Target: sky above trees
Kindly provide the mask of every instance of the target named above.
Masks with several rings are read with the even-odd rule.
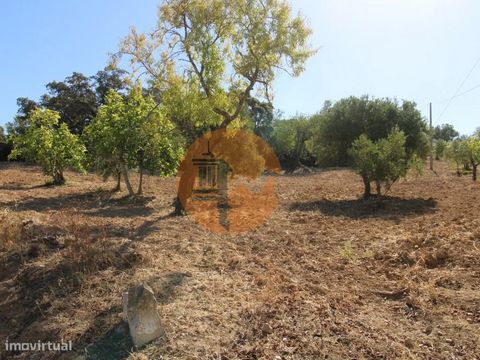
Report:
[[[480,63],[473,71],[458,93],[463,95],[455,98],[440,119],[440,114],[480,56],[478,15],[480,11],[480,2],[473,0],[321,0],[317,1],[297,0],[290,2],[293,9],[301,11],[308,19],[313,30],[312,45],[320,50],[307,62],[306,71],[297,78],[292,78],[285,74],[279,74],[274,86],[274,105],[288,116],[297,113],[310,114],[320,110],[325,100],[338,100],[346,96],[368,94],[378,97],[398,97],[416,101],[424,116],[428,116],[428,103],[432,100],[434,107],[434,124],[450,122],[462,133],[470,135],[480,124],[480,80]],[[129,0],[80,0],[39,2],[30,0],[0,2],[0,47],[3,55],[0,59],[0,126],[12,119],[17,110],[16,97],[29,97],[35,100],[45,92],[45,84],[53,80],[60,81],[75,71],[91,75],[104,67],[108,60],[108,53],[116,51],[120,40],[127,34],[130,26],[135,25],[140,31],[154,28],[158,0],[133,1]]]

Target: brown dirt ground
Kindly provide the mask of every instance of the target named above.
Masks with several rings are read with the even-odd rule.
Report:
[[[110,193],[113,182],[105,183],[95,175],[67,174],[68,184],[61,187],[44,187],[45,180],[38,168],[8,164],[0,164],[0,346],[0,358],[40,359],[300,359],[480,359],[480,184],[474,184],[468,176],[458,178],[442,163],[437,163],[438,175],[427,172],[422,177],[411,177],[394,185],[388,197],[366,201],[358,200],[362,190],[360,178],[348,170],[331,170],[303,176],[276,176],[279,206],[268,221],[257,229],[241,235],[215,234],[206,231],[187,217],[172,216],[176,180],[147,177],[145,196],[133,202]],[[121,317],[121,294],[131,283],[148,282],[155,289],[167,336],[137,352],[133,350]],[[10,342],[72,340],[75,353],[13,353],[4,351],[3,341],[7,336]]]

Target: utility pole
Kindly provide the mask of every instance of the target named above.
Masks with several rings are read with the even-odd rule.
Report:
[[[429,139],[430,147],[430,170],[433,171],[433,135],[432,116],[432,104],[430,101],[430,135]]]

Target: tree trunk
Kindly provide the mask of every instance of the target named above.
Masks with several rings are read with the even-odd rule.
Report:
[[[63,185],[65,183],[65,179],[62,172],[60,171],[56,171],[53,175],[53,181],[54,185]]]
[[[113,192],[116,192],[121,191],[121,171],[119,170],[117,170],[116,173],[117,184],[115,188],[114,187]]]
[[[134,194],[134,192],[131,184],[129,179],[128,172],[128,171],[125,164],[122,164],[122,170],[125,183],[130,196],[133,196]]]
[[[376,191],[377,195],[381,195],[381,182],[378,180],[375,181],[376,185]]]
[[[459,176],[460,178],[461,175],[459,163],[458,162],[456,163],[457,169],[457,176]]]
[[[363,175],[362,174],[362,178],[364,185],[364,193],[363,198],[365,199],[369,199],[371,195],[371,188],[369,178]]]
[[[140,174],[139,175],[139,183],[137,191],[137,195],[142,195],[143,193],[143,174],[144,168],[143,170],[144,159],[145,153],[143,149],[140,149],[137,154],[138,158],[139,170]]]
[[[137,193],[137,195],[142,195],[143,193],[143,168],[144,167],[140,166],[139,171],[140,171],[139,178],[139,183]]]
[[[177,196],[174,201],[175,210],[174,211],[175,215],[179,216],[183,216],[186,215],[186,211],[182,204],[179,197]]]
[[[477,179],[477,168],[478,164],[472,164],[472,175],[473,181],[476,181]]]

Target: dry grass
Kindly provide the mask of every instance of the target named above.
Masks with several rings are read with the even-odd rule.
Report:
[[[317,359],[328,357],[332,359],[477,359],[480,352],[480,187],[467,177],[457,178],[443,163],[437,163],[439,176],[430,173],[395,184],[389,197],[366,202],[358,199],[362,191],[359,178],[348,170],[332,170],[306,176],[276,176],[279,206],[267,223],[248,233],[235,235],[209,233],[186,217],[171,216],[175,185],[174,179],[146,178],[146,196],[133,203],[107,191],[114,183],[103,184],[95,175],[68,174],[69,183],[61,188],[42,187],[44,179],[37,168],[12,166],[0,170],[0,205],[8,215],[1,225],[13,230],[4,236],[0,267],[0,339],[9,336],[10,341],[73,340],[76,354],[17,354],[17,358],[32,359],[73,358],[87,351],[91,359]],[[156,292],[168,339],[133,352],[125,327],[120,321],[121,293],[130,283],[147,281]]]
[[[11,250],[14,246],[18,246],[20,241],[22,237],[22,222],[18,215],[11,211],[7,209],[3,209],[0,213],[0,251],[7,251]]]

